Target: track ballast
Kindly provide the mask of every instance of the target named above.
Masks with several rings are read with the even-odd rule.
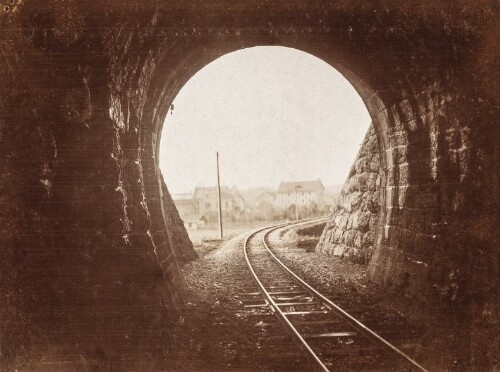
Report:
[[[309,358],[304,361],[304,367],[325,371],[428,371],[412,358],[369,328],[300,278],[275,255],[270,248],[267,237],[272,231],[298,223],[280,225],[255,231],[247,237],[244,243],[245,260],[260,291],[243,294],[242,299],[248,303],[247,307],[269,308],[293,339]],[[311,221],[303,221],[298,224],[311,223]]]

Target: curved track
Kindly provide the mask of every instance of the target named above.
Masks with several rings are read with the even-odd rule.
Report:
[[[304,350],[318,370],[326,371],[339,370],[347,371],[351,369],[369,371],[428,371],[405,353],[362,323],[315,289],[298,276],[271,251],[266,238],[271,232],[284,227],[322,221],[318,219],[279,225],[258,230],[249,235],[244,242],[245,261],[261,293],[250,293],[249,296],[259,296],[264,298],[264,306],[268,306],[297,344]],[[356,361],[353,365],[345,364],[339,366],[339,360],[348,360],[350,358]]]

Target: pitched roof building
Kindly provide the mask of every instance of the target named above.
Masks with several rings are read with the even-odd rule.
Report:
[[[324,204],[324,200],[325,188],[319,179],[312,181],[281,182],[275,194],[275,204],[277,208],[285,209],[292,205],[296,204],[300,207],[310,206],[314,204],[320,208],[322,208]]]
[[[276,193],[295,192],[296,188],[300,191],[309,192],[313,191],[316,192],[320,190],[324,191],[325,189],[321,181],[319,179],[311,181],[301,181],[285,182],[281,182],[276,192]]]
[[[181,218],[185,223],[189,222],[204,221],[215,221],[218,214],[218,191],[217,187],[196,187],[193,193],[176,194],[172,195],[174,203],[179,212]],[[236,187],[231,188],[223,186],[221,189],[221,203],[222,215],[224,218],[236,221],[240,219],[246,203]]]

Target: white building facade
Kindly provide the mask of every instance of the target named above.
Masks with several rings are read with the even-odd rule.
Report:
[[[281,182],[276,192],[274,193],[275,197],[274,201],[276,209],[286,209],[291,206],[308,207],[315,205],[320,209],[324,208],[325,198],[325,188],[319,179],[314,181]]]

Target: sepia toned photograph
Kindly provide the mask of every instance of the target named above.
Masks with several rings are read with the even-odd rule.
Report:
[[[487,0],[0,0],[0,372],[500,372],[500,190],[500,1]]]

